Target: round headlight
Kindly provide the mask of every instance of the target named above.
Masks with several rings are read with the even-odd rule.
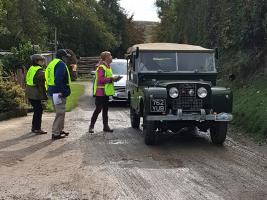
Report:
[[[169,94],[171,98],[177,98],[179,96],[179,92],[177,88],[173,87],[171,89],[170,87]]]
[[[201,98],[205,98],[208,94],[207,90],[203,87],[200,87],[197,92],[199,97]]]

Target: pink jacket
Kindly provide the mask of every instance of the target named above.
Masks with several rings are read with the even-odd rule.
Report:
[[[107,83],[111,83],[114,81],[110,78],[106,78],[105,76],[105,72],[103,68],[102,67],[99,67],[102,63],[103,64],[108,68],[110,68],[110,67],[107,63],[103,62],[99,62],[96,66],[96,68],[98,68],[99,66],[98,72],[98,75],[97,80],[98,78],[97,86],[103,86]],[[105,96],[104,88],[97,88],[96,92],[96,96]]]

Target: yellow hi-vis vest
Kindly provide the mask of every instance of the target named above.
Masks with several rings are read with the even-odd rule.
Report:
[[[98,73],[99,67],[102,67],[104,69],[105,73],[105,77],[108,78],[112,78],[113,75],[112,70],[111,68],[108,68],[104,65],[100,65],[97,69],[95,74],[94,87],[94,95],[95,97],[97,88],[104,88],[105,95],[108,96],[114,96],[115,92],[113,81],[112,83],[107,83],[103,86],[98,86]]]
[[[45,72],[45,76],[46,82],[48,86],[55,86],[55,67],[61,60],[57,58],[56,58],[52,60],[48,65]],[[66,64],[65,65],[68,76],[68,86],[71,82],[71,79],[69,70]]]
[[[31,66],[28,71],[26,77],[26,84],[29,86],[35,86],[34,82],[34,78],[36,74],[39,69],[42,69],[42,67],[38,66]]]

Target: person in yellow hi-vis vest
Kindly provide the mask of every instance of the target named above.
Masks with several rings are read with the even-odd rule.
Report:
[[[63,49],[61,49],[56,52],[56,58],[51,61],[48,65],[45,72],[46,81],[48,86],[48,94],[51,98],[55,109],[56,115],[53,123],[52,130],[52,139],[54,140],[62,138],[70,134],[69,133],[62,130],[64,129],[65,115],[66,99],[71,93],[70,85],[71,81],[70,73],[66,63],[68,59],[71,55],[67,53],[67,51]]]
[[[43,69],[43,67],[45,63],[45,59],[46,58],[41,55],[35,54],[31,56],[32,66],[30,66],[26,75],[26,88],[25,92],[28,99],[33,108],[32,128],[31,132],[38,134],[46,134],[47,132],[42,130],[41,128],[43,109],[41,101],[43,100],[47,100],[46,90],[45,85],[45,75]]]
[[[94,90],[93,92],[95,97],[95,103],[96,107],[94,112],[92,116],[89,128],[89,133],[94,133],[94,126],[99,114],[102,109],[103,125],[103,131],[108,132],[113,132],[113,130],[109,127],[108,122],[108,108],[109,96],[113,96],[115,93],[113,81],[114,83],[122,78],[119,76],[113,77],[112,70],[110,66],[110,64],[112,61],[112,56],[110,52],[106,51],[105,51],[100,54],[100,61],[98,64],[96,71],[94,83]]]

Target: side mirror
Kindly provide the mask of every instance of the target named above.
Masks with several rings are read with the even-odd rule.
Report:
[[[91,75],[93,75],[93,77],[96,73],[96,71],[91,71]]]
[[[137,59],[139,56],[139,47],[136,47],[136,53],[135,58]]]
[[[215,58],[218,59],[219,59],[219,51],[217,47],[215,49]]]

